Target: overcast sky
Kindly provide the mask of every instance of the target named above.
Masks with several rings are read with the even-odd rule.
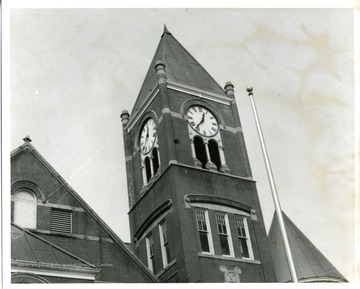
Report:
[[[274,208],[246,86],[252,85],[282,208],[289,217],[346,278],[353,280],[354,250],[353,121],[354,92],[353,87],[353,11],[344,9],[189,9],[100,9],[12,10],[10,16],[11,77],[10,89],[11,151],[21,145],[25,136],[30,135],[34,147],[113,229],[125,241],[129,241],[127,185],[120,114],[123,109],[131,110],[162,34],[164,23],[175,37],[203,66],[222,87],[229,79],[233,84],[254,178],[256,180],[267,229],[270,225]]]

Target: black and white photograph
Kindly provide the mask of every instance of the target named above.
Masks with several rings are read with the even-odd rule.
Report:
[[[174,7],[104,6],[95,1],[96,5],[80,6],[41,5],[12,5],[7,1],[8,12],[3,20],[3,124],[2,143],[3,175],[2,200],[3,284],[30,283],[347,283],[356,283],[356,200],[358,147],[356,139],[357,117],[355,94],[355,9],[351,5],[331,7],[257,7],[233,5],[208,7],[180,4]]]

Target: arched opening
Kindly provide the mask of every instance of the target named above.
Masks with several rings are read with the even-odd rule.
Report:
[[[21,227],[31,229],[36,229],[36,216],[37,200],[36,195],[28,191],[19,191],[15,194],[14,213],[14,222]]]
[[[151,169],[150,158],[148,157],[146,157],[144,162],[145,164],[146,175],[147,183],[148,183],[151,177]]]
[[[208,144],[210,157],[212,163],[213,162],[216,166],[218,171],[220,171],[221,167],[221,162],[218,145],[216,141],[212,139],[211,139]]]
[[[195,154],[197,159],[202,163],[202,168],[205,168],[206,166],[207,161],[207,157],[204,143],[202,138],[198,136],[195,136],[194,139]]]
[[[155,147],[154,147],[152,152],[153,160],[152,158],[153,163],[154,175],[156,174],[159,168],[159,160],[158,149]]]

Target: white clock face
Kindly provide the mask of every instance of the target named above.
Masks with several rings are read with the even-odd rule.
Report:
[[[210,137],[216,135],[219,129],[219,126],[217,121],[214,115],[207,109],[203,107],[199,106],[192,106],[188,111],[187,115],[189,124],[197,133],[202,135],[206,137]]]
[[[157,134],[156,131],[156,125],[154,120],[152,119],[148,119],[150,120],[147,120],[142,129],[140,137],[140,145],[141,151],[144,155],[145,154],[149,153],[155,143]]]

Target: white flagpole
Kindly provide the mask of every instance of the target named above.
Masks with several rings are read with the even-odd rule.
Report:
[[[283,240],[286,254],[293,283],[298,283],[298,280],[291,251],[289,244],[287,235],[284,224],[282,212],[273,176],[264,140],[256,108],[255,103],[253,97],[253,87],[247,87],[247,91],[250,98],[259,137],[263,155],[266,167],[268,177],[270,185],[276,213],[277,215],[281,233]]]

